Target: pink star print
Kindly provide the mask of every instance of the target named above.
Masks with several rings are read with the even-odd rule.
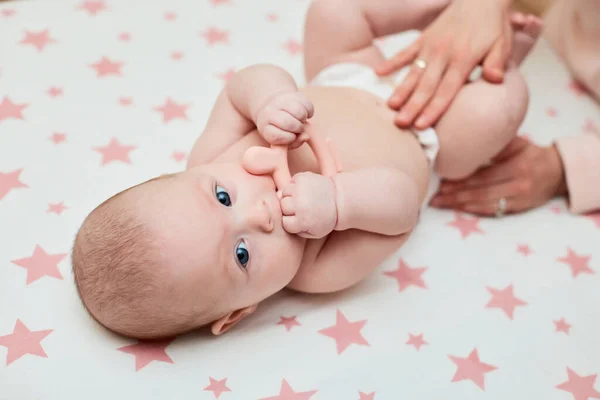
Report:
[[[50,138],[51,141],[55,144],[57,145],[65,141],[66,139],[66,134],[62,133],[53,132],[53,133]]]
[[[25,36],[19,44],[26,45],[33,45],[40,53],[49,43],[56,43],[56,41],[50,37],[49,30],[48,29],[38,32],[33,32],[26,30],[25,32]]]
[[[527,257],[528,256],[533,253],[529,246],[527,245],[525,245],[519,244],[517,248],[517,252]]]
[[[375,392],[368,393],[368,394],[363,392],[359,392],[359,400],[374,400]]]
[[[599,134],[600,133],[600,129],[591,119],[587,119],[586,118],[585,123],[582,129],[584,132],[589,133]]]
[[[230,69],[227,70],[216,75],[217,78],[221,79],[226,82],[230,79],[235,75],[235,70],[230,68]]]
[[[137,148],[136,146],[121,145],[119,141],[114,136],[108,145],[103,147],[95,147],[92,149],[102,154],[102,165],[108,164],[113,161],[121,161],[125,163],[130,164],[129,152]]]
[[[52,87],[47,90],[47,94],[51,97],[55,97],[59,96],[63,94],[63,92],[62,88],[56,87]]]
[[[573,395],[573,400],[587,400],[590,398],[600,398],[600,392],[594,388],[594,384],[597,377],[597,374],[586,376],[580,376],[568,367],[567,366],[568,380],[555,388],[569,392]]]
[[[124,33],[120,33],[118,37],[120,41],[126,42],[131,40],[131,34],[127,32],[122,32]]]
[[[173,21],[176,20],[177,16],[174,12],[165,12],[164,15],[165,20],[169,21]]]
[[[298,54],[302,52],[303,48],[302,43],[299,42],[293,39],[290,39],[282,45],[282,46],[289,54],[293,56]]]
[[[284,325],[286,329],[288,332],[295,326],[300,326],[301,324],[296,320],[297,316],[286,317],[281,315],[279,323],[278,321],[276,325]]]
[[[457,228],[460,232],[463,239],[467,238],[470,234],[475,233],[486,233],[480,229],[478,225],[480,219],[476,217],[468,218],[464,216],[459,213],[455,212],[455,220],[446,225]]]
[[[559,262],[569,265],[571,269],[572,275],[575,279],[580,273],[594,274],[594,272],[589,266],[589,262],[592,257],[587,255],[585,256],[579,255],[572,250],[571,248],[567,248],[567,256],[558,258]]]
[[[53,277],[62,280],[63,278],[59,270],[58,265],[65,257],[67,253],[55,254],[50,255],[38,245],[36,245],[32,256],[25,258],[10,261],[16,265],[27,269],[26,286],[37,280],[45,276]]]
[[[277,22],[279,20],[279,16],[275,13],[268,13],[266,16],[267,20],[270,22]]]
[[[41,345],[40,342],[50,334],[54,330],[30,331],[18,318],[17,320],[12,334],[0,336],[0,346],[3,346],[7,348],[7,352],[6,365],[8,365],[25,355],[30,354],[46,358],[48,357]]]
[[[209,29],[200,34],[206,39],[207,45],[211,46],[219,42],[224,43],[228,43],[229,37],[229,32],[224,30],[220,30],[214,27],[210,27]]]
[[[415,347],[418,352],[422,346],[429,344],[423,338],[423,334],[415,335],[409,333],[409,340],[405,343],[408,345],[412,345]]]
[[[121,67],[122,69],[123,63],[121,62],[114,62],[106,57],[102,57],[100,61],[99,61],[94,64],[89,65],[95,69],[98,77],[102,77],[112,75],[118,76],[122,76]]]
[[[416,268],[411,268],[400,258],[397,270],[390,271],[384,271],[383,274],[389,277],[396,279],[398,284],[398,289],[400,293],[410,286],[414,286],[422,288],[427,289],[427,287],[422,277],[423,273],[428,269],[426,267]]]
[[[600,227],[600,212],[595,212],[597,213],[593,213],[585,215],[585,217],[591,219],[599,229]]]
[[[106,10],[107,8],[103,0],[95,1],[91,1],[90,0],[82,2],[78,8],[82,10],[86,10],[91,16],[95,16],[100,12]]]
[[[546,110],[546,114],[550,117],[556,117],[558,115],[558,111],[553,107],[548,107]]]
[[[122,106],[128,106],[132,104],[133,103],[133,99],[130,97],[120,97],[119,100],[119,104]]]
[[[563,332],[568,335],[569,335],[569,331],[572,326],[566,322],[564,318],[559,319],[561,320],[553,321],[557,332]]]
[[[501,290],[496,289],[489,287],[486,289],[492,294],[492,298],[485,307],[488,308],[498,308],[504,311],[504,312],[512,321],[513,317],[514,311],[517,306],[523,306],[528,304],[522,300],[515,297],[513,291],[513,287],[514,286],[510,285],[505,288]]]
[[[57,215],[61,215],[67,207],[65,206],[63,202],[59,202],[61,203],[50,203],[48,208],[47,213],[54,213]]]
[[[8,97],[4,96],[2,101],[0,104],[0,122],[6,119],[10,118],[23,120],[24,118],[22,114],[23,110],[29,105],[25,103],[19,104],[13,103]]]
[[[15,14],[16,13],[14,9],[4,9],[0,12],[1,14],[1,15],[5,17],[9,17]]]
[[[338,354],[341,354],[346,348],[352,344],[365,345],[369,346],[369,344],[360,332],[368,320],[363,320],[355,322],[349,322],[347,318],[338,309],[336,312],[336,324],[330,327],[321,330],[318,332],[335,340]]]
[[[187,120],[186,110],[190,105],[182,104],[178,104],[169,98],[166,99],[165,105],[158,107],[154,107],[154,110],[163,113],[163,122],[166,123],[174,119],[182,119]]]
[[[174,363],[170,356],[166,353],[166,349],[174,339],[173,337],[168,339],[158,340],[138,340],[138,343],[118,348],[117,350],[134,355],[135,359],[135,366],[136,372],[143,368],[153,361],[160,361],[172,364]]]
[[[210,0],[211,4],[214,6],[222,5],[227,4],[231,4],[231,0]]]
[[[456,382],[464,380],[470,380],[483,390],[484,390],[484,374],[498,369],[495,366],[483,363],[479,359],[477,349],[474,349],[469,355],[468,357],[464,358],[449,355],[449,357],[453,363],[457,366],[456,372],[451,382]]]
[[[212,391],[216,399],[217,398],[218,399],[220,395],[224,392],[228,392],[232,391],[226,386],[227,377],[221,380],[216,380],[209,376],[210,384],[202,390],[207,391]]]
[[[551,212],[552,212],[557,215],[561,213],[562,210],[560,206],[554,205],[556,206],[552,206],[549,208]]]
[[[182,152],[174,151],[171,156],[175,161],[180,162],[184,161],[186,159],[187,155],[185,152]]]
[[[0,172],[0,200],[4,198],[12,189],[19,188],[28,188],[28,186],[19,180],[19,176],[24,169],[19,169],[14,171],[7,173]]]
[[[174,61],[178,61],[182,59],[184,55],[183,52],[179,51],[176,51],[171,53],[171,57]]]
[[[314,390],[303,392],[295,392],[285,379],[283,379],[279,395],[274,396],[266,398],[262,398],[258,400],[307,400],[311,398],[318,390]]]

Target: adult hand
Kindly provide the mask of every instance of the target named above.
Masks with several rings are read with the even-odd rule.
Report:
[[[406,77],[387,102],[392,109],[400,110],[396,118],[396,124],[401,127],[409,127],[417,117],[414,127],[424,129],[434,124],[449,106],[452,100],[476,66],[483,61],[483,77],[494,84],[502,82],[506,63],[510,54],[512,42],[512,32],[509,15],[510,0],[454,0],[423,32],[420,38],[411,45],[380,65],[376,70],[379,76],[387,75],[417,60],[425,61],[425,69],[414,64]]]
[[[555,196],[566,194],[567,191],[562,162],[555,146],[545,147],[540,147],[523,138],[517,137],[499,154],[495,158],[492,165],[482,168],[470,177],[461,181],[449,182],[443,182],[438,193],[431,201],[432,206],[442,208],[450,208],[487,216],[496,215],[500,198],[506,198],[506,213],[516,213],[525,211],[542,205]]]

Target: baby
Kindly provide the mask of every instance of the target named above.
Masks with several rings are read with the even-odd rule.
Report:
[[[526,85],[516,68],[533,45],[541,27],[538,20],[530,17],[515,27],[513,54],[503,84],[493,85],[481,80],[466,84],[434,128],[423,131],[398,129],[394,124],[395,113],[385,103],[406,70],[389,83],[379,79],[371,69],[384,58],[373,42],[375,38],[412,29],[422,30],[447,4],[446,0],[409,1],[387,0],[316,0],[308,10],[305,33],[305,62],[308,87],[299,90],[291,76],[277,66],[259,65],[245,68],[232,77],[217,99],[205,129],[194,145],[185,172],[155,178],[111,197],[91,212],[78,232],[73,249],[74,277],[80,296],[92,316],[111,331],[139,338],[156,338],[176,335],[209,324],[214,335],[223,333],[256,309],[258,303],[286,287],[306,293],[333,292],[353,286],[378,266],[407,240],[438,178],[459,179],[468,176],[498,153],[515,135],[526,113],[529,98]],[[319,174],[319,161],[306,141],[310,136],[331,138],[343,170],[330,176]],[[287,163],[292,180],[274,179],[280,171],[276,155],[281,146],[288,146]]]

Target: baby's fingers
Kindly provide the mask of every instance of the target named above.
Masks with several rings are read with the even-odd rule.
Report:
[[[283,214],[286,216],[293,216],[295,213],[295,206],[293,198],[289,196],[285,197],[283,197],[280,202],[281,209]]]
[[[283,228],[289,233],[292,234],[296,234],[302,232],[301,224],[300,223],[299,219],[295,216],[283,216],[282,221]]]
[[[268,143],[276,145],[284,145],[292,143],[296,139],[296,135],[287,131],[281,129],[273,125],[267,125],[262,132],[263,137]]]
[[[285,111],[298,120],[303,123],[307,121],[308,118],[312,117],[312,104],[309,102],[310,109],[308,109],[306,104],[300,99],[296,98],[289,98],[283,103],[281,110]]]
[[[303,122],[284,110],[280,110],[273,114],[269,119],[269,123],[285,131],[294,133],[299,134],[304,131],[304,127]]]

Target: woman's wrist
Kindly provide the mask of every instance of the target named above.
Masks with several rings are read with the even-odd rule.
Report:
[[[553,182],[553,185],[555,189],[555,195],[561,196],[565,196],[568,194],[568,190],[564,168],[560,154],[556,146],[554,144],[546,148],[546,152],[547,156],[546,158],[549,168],[550,172],[550,176]]]

